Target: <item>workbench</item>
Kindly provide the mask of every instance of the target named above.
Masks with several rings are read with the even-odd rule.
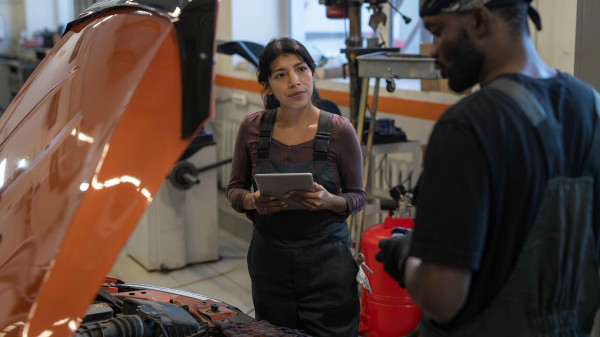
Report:
[[[370,167],[375,167],[377,156],[401,153],[410,153],[413,166],[411,176],[412,186],[404,186],[411,189],[417,182],[422,170],[421,164],[422,162],[422,149],[420,141],[395,142],[378,144],[373,144],[370,157]],[[368,173],[368,180],[370,183],[365,186],[367,198],[367,203],[364,210],[365,216],[365,223],[364,227],[365,231],[371,225],[382,222],[388,212],[380,210],[380,200],[385,199],[391,199],[389,192],[389,188],[379,188],[375,186],[376,171],[371,169]],[[366,154],[366,145],[362,145],[362,152]]]

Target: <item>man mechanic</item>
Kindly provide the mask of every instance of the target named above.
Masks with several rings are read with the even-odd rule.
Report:
[[[419,13],[434,37],[431,54],[452,90],[460,92],[478,83],[482,88],[449,108],[437,122],[431,135],[420,181],[415,191],[416,216],[414,232],[381,240],[377,259],[384,264],[385,271],[406,288],[414,301],[423,311],[420,336],[589,336],[600,301],[600,282],[598,264],[600,256],[600,98],[597,92],[573,76],[548,67],[538,56],[529,34],[528,15],[539,31],[541,24],[539,15],[529,4],[532,0],[424,0]]]

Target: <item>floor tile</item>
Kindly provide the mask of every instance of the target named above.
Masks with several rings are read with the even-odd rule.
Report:
[[[238,285],[250,291],[251,291],[251,282],[250,277],[248,271],[247,263],[245,262],[237,268],[225,275],[227,278],[231,280]]]
[[[127,277],[133,275],[144,275],[148,273],[144,268],[132,259],[126,254],[119,255],[112,268],[110,272],[112,276],[119,277]]]
[[[136,283],[166,287],[172,287],[178,284],[180,282],[168,274],[159,272],[149,272],[147,271],[133,260],[127,255],[120,255],[108,275],[114,277],[118,278],[128,283]]]
[[[249,245],[249,243],[222,230],[220,234],[219,251],[219,255],[224,258],[241,258],[246,257]]]
[[[167,274],[175,279],[181,284],[195,282],[199,280],[208,279],[214,278],[219,272],[210,267],[213,263],[208,264],[198,264],[187,267],[183,269],[171,271]]]
[[[205,266],[218,272],[228,272],[233,269],[244,268],[248,268],[243,266],[247,264],[245,258],[221,258],[220,260],[210,264],[208,264]]]

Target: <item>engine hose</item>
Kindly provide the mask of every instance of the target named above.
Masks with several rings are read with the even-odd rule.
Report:
[[[101,322],[85,323],[80,326],[74,335],[76,337],[149,337],[153,335],[153,331],[139,316],[133,315],[124,315]]]

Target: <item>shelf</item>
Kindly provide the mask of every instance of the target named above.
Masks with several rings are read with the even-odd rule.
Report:
[[[440,79],[438,70],[435,67],[435,59],[427,56],[405,54],[389,52],[377,52],[357,57],[358,65],[358,75],[362,77],[387,78],[420,79]]]

